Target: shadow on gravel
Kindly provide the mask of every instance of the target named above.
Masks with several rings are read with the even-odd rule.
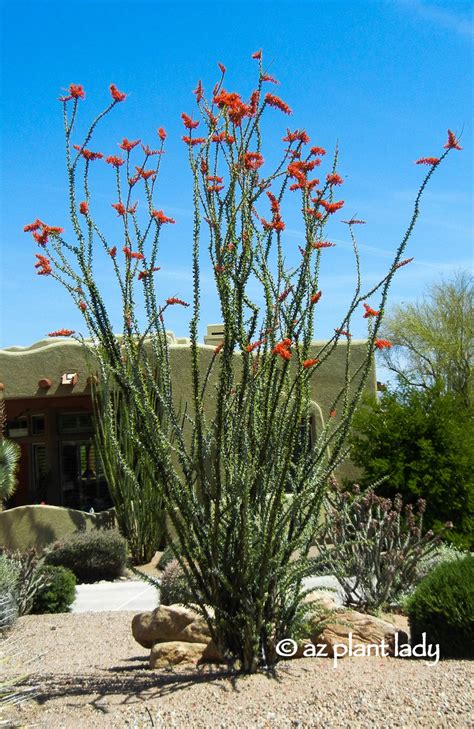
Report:
[[[211,683],[225,679],[218,687],[225,691],[229,689],[238,690],[237,682],[238,676],[226,670],[206,666],[192,671],[168,672],[151,671],[144,665],[148,658],[134,657],[127,660],[123,666],[114,666],[103,671],[104,675],[44,674],[37,676],[32,675],[19,685],[34,687],[35,692],[34,701],[41,706],[57,698],[66,699],[82,698],[103,711],[101,704],[111,703],[125,705],[160,697],[180,691],[199,683]],[[132,665],[127,665],[128,660]]]

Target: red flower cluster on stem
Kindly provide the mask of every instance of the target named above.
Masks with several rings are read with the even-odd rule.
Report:
[[[392,343],[389,341],[385,339],[375,339],[374,344],[375,348],[379,350],[392,347]]]
[[[47,225],[37,218],[33,223],[29,224],[24,227],[24,232],[31,232],[33,237],[39,245],[43,246],[47,244],[50,236],[58,236],[63,232],[63,228],[56,226],[51,226]]]
[[[280,206],[279,202],[273,193],[267,190],[267,195],[270,201],[271,205],[271,210],[273,214],[272,222],[269,222],[262,218],[262,223],[265,230],[274,230],[281,233],[285,228],[285,224],[281,217],[280,210]]]
[[[70,84],[69,91],[69,96],[60,97],[60,101],[66,102],[72,99],[85,99],[85,92],[83,86],[79,84]]]
[[[445,145],[444,146],[445,149],[451,149],[462,150],[462,148],[459,144],[454,132],[452,130],[448,129],[448,139]]]
[[[73,145],[73,147],[84,159],[88,161],[92,161],[103,158],[103,154],[99,152],[94,152],[86,148],[82,148],[81,146],[77,145]]]
[[[40,254],[35,254],[35,256],[38,260],[34,268],[39,269],[37,272],[38,275],[50,275],[52,272],[51,262],[47,257]]]
[[[292,343],[290,339],[287,338],[276,344],[272,351],[272,353],[279,356],[286,361],[288,361],[292,358],[292,354],[290,350]]]
[[[118,146],[125,151],[130,151],[139,144],[141,140],[140,139],[131,141],[126,138],[125,137],[122,141]]]
[[[213,97],[213,102],[220,108],[226,110],[229,120],[236,126],[240,126],[243,119],[247,116],[251,116],[251,107],[243,102],[240,95],[234,92],[228,92],[224,89],[222,89]]]
[[[363,306],[364,306],[365,312],[363,316],[363,318],[367,318],[376,317],[380,315],[380,311],[375,310],[368,305],[368,304],[364,303]]]
[[[335,247],[336,245],[337,244],[327,241],[316,241],[311,244],[313,249],[320,250],[326,248]]]
[[[110,85],[109,89],[113,100],[118,103],[124,101],[126,97],[126,94],[118,90],[118,89],[115,84],[110,84]]]
[[[283,141],[291,143],[291,142],[298,141],[304,144],[309,143],[310,139],[305,130],[296,130],[292,132],[287,128],[287,135],[281,140]]]
[[[265,103],[271,107],[276,108],[280,110],[284,113],[289,115],[293,114],[291,108],[281,99],[278,96],[268,93],[265,96]]]
[[[75,333],[75,331],[73,330],[63,328],[52,332],[48,333],[48,337],[57,337],[64,336],[66,337],[71,335]]]
[[[244,167],[249,170],[256,170],[260,168],[264,163],[264,158],[260,153],[256,152],[248,152],[244,154],[243,161]]]
[[[313,367],[321,361],[317,358],[312,358],[314,359],[309,359],[305,360],[302,362],[302,366],[306,369],[312,368]]]
[[[183,112],[181,115],[182,120],[185,127],[186,128],[190,130],[197,128],[200,122],[198,121],[194,121],[190,116]]]
[[[105,162],[117,168],[123,165],[125,161],[125,160],[120,157],[116,156],[107,156]]]
[[[151,212],[151,216],[155,218],[159,223],[164,224],[174,224],[175,220],[171,217],[166,216],[162,210],[154,210]]]
[[[440,163],[440,159],[435,157],[426,157],[418,159],[415,163],[415,164],[420,165],[422,164],[431,166],[435,166]]]
[[[166,304],[169,305],[182,305],[180,306],[188,307],[189,305],[190,304],[181,299],[176,297],[171,297],[166,300]]]

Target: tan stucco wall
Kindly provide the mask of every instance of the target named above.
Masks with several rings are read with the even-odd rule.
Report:
[[[97,514],[91,514],[66,508],[46,505],[30,505],[15,508],[0,512],[0,547],[5,547],[12,550],[24,551],[31,547],[41,550],[49,544],[83,530],[91,530],[109,528],[115,526],[115,513],[113,509]]]
[[[84,346],[72,339],[51,340],[47,338],[28,347],[10,347],[0,351],[0,380],[3,384],[5,401],[28,398],[52,398],[70,398],[73,407],[74,396],[90,394],[90,386],[87,381],[90,372],[91,360],[86,355]],[[317,429],[328,418],[331,405],[344,380],[346,361],[346,342],[340,342],[326,362],[318,368],[311,380],[311,394]],[[192,405],[191,352],[188,339],[175,337],[172,332],[168,332],[174,398],[176,405]],[[365,340],[353,340],[351,344],[351,370],[355,371],[366,356],[367,344]],[[205,373],[214,352],[215,343],[200,346],[200,372]],[[61,377],[65,372],[78,373],[78,381],[74,386],[61,384]],[[376,390],[375,368],[373,367],[367,386],[368,391],[375,394]],[[325,342],[317,341],[312,344],[310,357],[316,357]],[[37,382],[42,378],[49,378],[53,383],[48,390],[40,389]],[[354,473],[352,465],[348,464],[341,470],[341,475],[349,476]],[[212,413],[212,395],[207,402],[208,415]],[[212,378],[207,392],[213,393]]]
[[[0,351],[0,380],[3,384],[3,394],[6,400],[19,398],[44,397],[50,398],[85,394],[90,393],[90,386],[87,381],[89,374],[89,367],[83,346],[74,340],[69,339],[57,340],[46,339],[27,347],[11,347]],[[326,418],[333,398],[343,381],[346,361],[346,346],[344,341],[336,347],[332,355],[317,371],[311,380],[312,398],[320,407],[324,418]],[[171,367],[175,399],[185,402],[192,403],[191,362],[191,352],[188,339],[177,339],[173,334],[169,333]],[[367,345],[365,340],[353,340],[351,347],[351,367],[353,371],[365,358]],[[200,345],[201,371],[205,372],[213,355],[214,345]],[[61,376],[67,372],[78,373],[78,381],[74,386],[61,384]],[[51,387],[46,390],[39,388],[38,383],[41,378],[49,378],[52,382]],[[367,386],[370,391],[376,392],[375,370],[373,370]],[[311,356],[315,356],[324,342],[313,342]]]

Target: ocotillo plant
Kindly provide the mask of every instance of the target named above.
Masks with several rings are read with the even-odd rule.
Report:
[[[96,443],[115,510],[120,531],[127,540],[132,562],[139,565],[150,562],[164,541],[166,526],[166,514],[160,489],[157,488],[155,470],[152,461],[143,450],[136,447],[135,430],[140,428],[133,402],[106,380],[102,380],[94,385],[95,425]]]
[[[451,131],[442,157],[418,160],[429,168],[419,190],[407,230],[382,281],[367,291],[362,290],[355,227],[364,221],[347,220],[354,248],[357,281],[350,305],[329,341],[315,353],[310,346],[321,293],[320,262],[333,246],[324,233],[329,220],[345,204],[334,197],[343,180],[337,172],[337,153],[321,180],[311,176],[322,165],[325,149],[311,145],[307,132],[300,130],[286,132],[281,161],[271,172],[265,169],[262,115],[292,112],[285,102],[265,88],[276,81],[265,72],[258,51],[258,80],[249,100],[224,88],[226,69],[219,63],[221,76],[208,99],[200,81],[195,90],[198,119],[182,113],[191,172],[194,213],[192,266],[193,292],[190,326],[192,402],[174,404],[165,318],[169,306],[189,304],[173,296],[163,301],[154,281],[159,274],[159,242],[164,230],[175,221],[154,203],[155,186],[166,133],[160,128],[158,150],[143,146],[143,158],[133,167],[132,156],[139,140],[122,140],[123,157],[109,156],[105,161],[115,169],[116,193],[112,205],[123,222],[123,250],[110,243],[96,221],[89,181],[91,165],[104,156],[88,147],[97,124],[126,97],[112,84],[112,102],[93,122],[82,144],[72,145],[75,122],[84,91],[81,85],[72,85],[63,103],[73,243],[67,242],[62,229],[37,220],[27,227],[44,251],[37,255],[38,274],[52,276],[65,286],[84,315],[102,376],[111,375],[139,414],[133,442],[152,462],[174,531],[173,548],[194,597],[224,658],[247,672],[276,665],[278,639],[289,636],[302,609],[302,581],[308,569],[307,555],[313,538],[328,477],[346,456],[346,436],[372,366],[374,351],[391,345],[377,336],[391,281],[399,268],[409,262],[402,258],[419,213],[419,202],[429,180],[449,151],[460,146]],[[342,340],[347,348],[345,379],[313,447],[304,424],[309,412],[309,381]],[[201,299],[200,252],[202,237],[207,241],[225,331],[206,368],[198,339]],[[113,334],[108,307],[95,281],[93,266],[100,246],[109,257],[122,301],[123,327],[121,338]],[[304,233],[297,265],[286,264],[283,206],[287,195],[300,195]],[[361,365],[351,366],[351,321],[363,312],[369,323],[366,357]],[[148,213],[141,219],[134,200],[141,185]],[[147,320],[141,327],[136,302],[142,296]],[[366,302],[377,294],[377,310]],[[52,336],[73,334],[65,329],[52,332]],[[80,164],[84,167],[82,180],[78,179]]]

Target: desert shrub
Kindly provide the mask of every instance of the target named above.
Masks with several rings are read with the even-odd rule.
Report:
[[[433,553],[440,540],[429,531],[423,534],[423,515],[425,507],[425,502],[420,499],[416,513],[410,504],[404,507],[399,495],[393,500],[380,497],[370,490],[361,494],[357,485],[352,493],[334,488],[328,499],[326,522],[320,542],[320,558],[337,578],[343,588],[346,604],[368,612],[372,612],[397,602],[401,594],[417,582],[417,571],[421,559]]]
[[[173,553],[172,549],[170,545],[165,547],[165,548],[159,560],[157,565],[160,570],[164,570],[169,563],[175,559]]]
[[[6,592],[13,592],[16,590],[20,569],[18,561],[14,559],[4,552],[5,553],[0,553],[0,595]]]
[[[160,603],[164,605],[178,604],[182,604],[186,605],[193,602],[193,598],[188,586],[185,575],[177,559],[173,559],[167,563],[163,571],[160,588]]]
[[[44,564],[44,556],[38,554],[33,548],[23,553],[4,550],[0,557],[0,579],[0,589],[2,578],[5,582],[4,590],[14,596],[16,603],[18,616],[30,613],[36,594],[48,584],[48,577],[42,569]]]
[[[91,583],[101,580],[112,580],[120,576],[123,572],[126,562],[127,555],[126,542],[117,530],[92,531],[82,532],[66,540],[55,543],[46,556],[46,564],[62,566],[72,570],[78,582]]]
[[[474,556],[468,555],[463,558],[442,564],[430,573],[418,586],[413,595],[406,600],[405,605],[408,614],[412,644],[421,642],[423,633],[426,633],[428,643],[439,644],[441,657],[450,658],[474,657]]]
[[[440,565],[462,559],[467,553],[448,543],[440,543],[432,552],[421,558],[417,568],[417,581],[419,582]]]
[[[33,602],[31,612],[35,614],[68,612],[69,608],[73,602],[75,598],[76,579],[74,574],[71,570],[61,566],[46,565],[43,569],[48,578],[48,582],[46,586],[37,593]]]

